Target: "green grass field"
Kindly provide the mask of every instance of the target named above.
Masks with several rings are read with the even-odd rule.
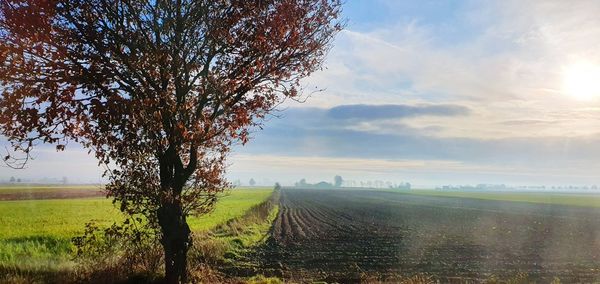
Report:
[[[199,231],[212,229],[212,228],[229,220],[242,216],[250,208],[268,199],[274,190],[269,188],[270,189],[249,189],[233,190],[226,194],[217,204],[213,212],[198,218],[193,217],[188,220],[192,231]]]
[[[70,239],[83,231],[85,224],[92,221],[102,225],[109,225],[124,217],[113,206],[110,200],[103,198],[82,198],[75,199],[24,200],[14,201],[0,201],[0,257],[0,266],[17,266],[23,268],[31,268],[49,270],[61,269],[72,264],[70,260],[70,252],[72,248]],[[188,220],[193,231],[202,231],[211,229],[227,221],[241,216],[252,207],[266,200],[272,194],[272,189],[237,189],[226,192],[211,213],[200,217],[193,217]],[[32,190],[48,190],[46,189],[28,189]]]
[[[433,190],[404,190],[400,191],[396,190],[389,190],[396,192],[406,194],[424,195],[445,197],[468,198],[503,201],[523,202],[549,204],[576,206],[591,207],[600,207],[600,194],[586,193],[557,193],[535,192],[493,192],[471,191],[455,191]]]

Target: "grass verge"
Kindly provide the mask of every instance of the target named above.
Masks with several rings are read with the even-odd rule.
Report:
[[[51,275],[75,270],[75,264],[73,260],[71,238],[81,233],[86,223],[93,221],[100,225],[107,226],[122,219],[122,215],[112,204],[110,200],[103,198],[86,198],[83,199],[25,200],[13,201],[0,201],[0,258],[0,284],[5,274],[4,282],[18,282],[19,277],[27,279],[27,275],[38,275],[40,280],[45,275]],[[238,189],[229,191],[224,194],[211,213],[198,217],[189,218],[190,228],[197,233],[206,232],[216,228],[220,225],[245,215],[250,210],[257,205],[262,203],[270,197],[274,190],[267,188],[259,189]],[[7,281],[9,274],[17,277]]]
[[[253,275],[257,264],[246,258],[249,253],[264,242],[267,238],[273,222],[277,217],[279,210],[278,202],[279,198],[279,191],[274,191],[270,198],[247,211],[243,216],[232,219],[209,231],[195,235],[194,249],[190,253],[191,275],[206,280],[206,271],[211,269],[210,275],[214,275],[213,281],[222,282],[227,282],[223,277],[230,272],[242,270],[249,272],[248,275]],[[275,278],[266,278],[259,275],[244,280],[250,283],[281,283]]]

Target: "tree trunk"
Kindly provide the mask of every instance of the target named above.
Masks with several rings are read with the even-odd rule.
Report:
[[[162,234],[162,244],[164,249],[165,259],[165,282],[169,284],[183,283],[187,283],[187,253],[191,243],[190,230],[183,212],[181,205],[177,203],[164,204],[158,211],[158,219]]]

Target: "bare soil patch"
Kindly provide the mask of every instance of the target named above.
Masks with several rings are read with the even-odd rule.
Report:
[[[557,205],[412,195],[386,192],[348,190],[282,189],[279,215],[274,223],[269,241],[251,257],[257,261],[262,273],[305,281],[320,280],[331,282],[355,282],[375,275],[379,280],[393,279],[399,275],[408,276],[422,274],[434,275],[443,282],[468,280],[478,282],[494,277],[508,279],[520,273],[526,273],[531,280],[547,283],[557,276],[565,283],[582,282],[600,282],[600,209]]]
[[[92,197],[101,197],[105,196],[104,191],[100,187],[96,188],[34,188],[30,189],[26,188],[20,189],[18,191],[12,190],[8,192],[4,192],[0,191],[0,201],[23,200],[57,199],[89,198]]]

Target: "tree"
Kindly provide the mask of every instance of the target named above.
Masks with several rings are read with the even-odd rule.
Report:
[[[251,186],[255,186],[256,184],[255,180],[252,178],[249,180],[249,185]]]
[[[11,183],[15,183],[16,182],[16,178],[13,176],[11,176],[9,182]]]
[[[295,183],[295,186],[298,187],[302,187],[307,186],[307,183],[305,178],[302,178],[300,181]]]
[[[340,0],[285,0],[281,1],[211,0],[144,1],[124,0],[2,0],[0,7],[0,130],[12,143],[13,151],[3,159],[14,167],[22,167],[29,160],[31,148],[39,142],[55,144],[58,151],[64,150],[67,141],[77,142],[89,149],[106,169],[105,174],[109,182],[105,189],[124,212],[133,215],[142,214],[158,228],[165,259],[165,275],[167,283],[186,282],[186,255],[192,240],[186,218],[191,214],[203,214],[211,209],[219,192],[228,186],[224,177],[225,159],[232,143],[247,143],[249,128],[255,126],[285,98],[296,98],[300,92],[299,81],[319,69],[332,40],[343,25],[337,20],[341,7]]]
[[[65,176],[63,176],[61,181],[62,181],[63,184],[68,184],[68,178]]]
[[[337,187],[341,187],[343,182],[343,180],[341,176],[337,175],[334,178],[334,186]]]

